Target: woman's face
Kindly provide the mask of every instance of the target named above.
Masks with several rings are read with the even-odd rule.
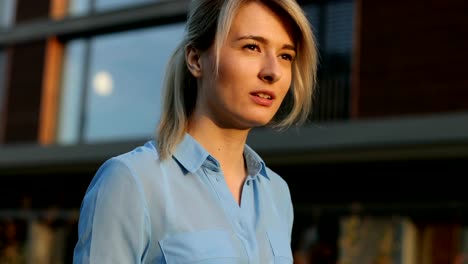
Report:
[[[264,4],[258,1],[252,1],[243,5],[239,10],[233,21],[229,34],[221,49],[219,60],[219,75],[217,79],[215,73],[215,52],[213,47],[201,54],[200,61],[201,69],[199,79],[199,88],[195,114],[201,114],[211,119],[218,125],[224,128],[246,129],[267,124],[273,117],[279,108],[291,85],[292,63],[296,54],[294,43],[289,26],[284,18],[279,16]]]

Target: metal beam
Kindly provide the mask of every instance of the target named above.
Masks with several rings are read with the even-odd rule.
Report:
[[[265,160],[269,165],[284,165],[351,162],[388,161],[415,160],[453,159],[468,159],[468,113],[453,113],[447,114],[403,118],[347,121],[331,123],[314,124],[298,129],[292,129],[279,133],[266,129],[257,129],[252,132],[248,142]],[[36,169],[57,170],[95,169],[98,164],[111,157],[131,150],[144,143],[148,139],[137,139],[133,141],[65,146],[55,145],[50,146],[28,145],[3,145],[0,149],[0,174]]]
[[[170,0],[118,10],[99,13],[83,16],[71,17],[67,17],[61,20],[39,20],[14,26],[5,31],[0,31],[0,48],[11,45],[35,40],[44,39],[52,36],[56,36],[62,39],[66,39],[74,37],[88,36],[150,26],[167,23],[185,21],[188,8],[190,1],[186,0]]]
[[[259,133],[252,133],[249,140],[257,151],[271,158],[271,162],[279,163],[316,162],[332,162],[369,161],[442,158],[468,158],[468,112],[461,112],[457,113],[444,113],[428,115],[373,119],[352,120],[333,122],[314,123],[299,129],[290,129],[282,134],[270,130],[260,129]]]

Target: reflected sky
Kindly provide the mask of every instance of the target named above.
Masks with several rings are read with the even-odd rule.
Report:
[[[84,15],[90,12],[91,8],[91,1],[93,0],[70,0],[68,3],[68,11],[69,15]]]
[[[64,77],[59,136],[59,142],[64,143],[76,143],[80,137],[86,142],[122,140],[136,138],[150,138],[153,134],[160,115],[161,89],[165,67],[170,55],[182,38],[185,23],[178,23],[154,28],[131,31],[101,36],[91,39],[90,44],[90,57],[88,74],[83,74],[85,47],[83,40],[72,41],[67,47]],[[86,90],[84,96],[80,93],[83,76],[86,76]],[[85,100],[84,107],[84,119],[81,121],[79,109],[83,99]],[[83,135],[78,135],[81,124],[83,128]]]
[[[82,39],[78,39],[69,43],[65,46],[64,67],[62,79],[62,95],[60,101],[60,110],[58,114],[58,123],[57,142],[61,144],[74,144],[78,143],[80,139],[81,113],[81,106],[83,91],[83,85],[85,58],[86,41]]]
[[[14,9],[16,1],[14,0],[0,0],[0,27],[7,27],[11,25],[13,21],[14,17]]]
[[[4,52],[1,48],[0,51],[0,110],[2,107],[1,103],[5,100],[3,98],[5,87],[5,77],[6,71],[5,71],[6,57]]]
[[[124,8],[132,6],[135,6],[148,3],[156,2],[160,2],[163,0],[70,0],[69,3],[69,11],[68,11],[70,15],[84,15],[90,12],[92,5],[96,11],[109,11],[115,9]],[[3,1],[5,0],[0,0],[0,2]],[[171,1],[167,0],[165,1]]]
[[[95,0],[96,2],[96,10],[100,11],[103,10],[107,10],[125,7],[132,5],[136,5],[141,4],[155,2],[160,2],[160,0]]]

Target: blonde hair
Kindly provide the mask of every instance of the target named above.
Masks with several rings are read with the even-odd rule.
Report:
[[[226,39],[233,20],[241,5],[251,0],[192,0],[186,23],[186,35],[174,52],[169,60],[163,88],[165,94],[161,118],[157,132],[157,146],[160,159],[165,159],[170,156],[177,144],[182,140],[187,128],[189,118],[196,104],[197,92],[197,81],[191,74],[186,66],[185,51],[187,47],[193,47],[201,51],[207,51],[213,44],[216,56],[216,70],[217,70],[221,47]],[[284,129],[294,124],[299,125],[306,121],[312,106],[312,99],[316,84],[317,58],[316,43],[308,20],[302,9],[295,0],[261,0],[264,4],[274,7],[276,11],[283,13],[291,20],[293,28],[295,28],[297,53],[292,69],[292,80],[291,87],[278,112],[268,126],[278,129]]]

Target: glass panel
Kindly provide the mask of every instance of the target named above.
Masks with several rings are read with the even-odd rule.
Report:
[[[319,8],[315,5],[311,4],[307,4],[302,6],[307,16],[312,27],[314,33],[316,37],[318,36],[319,32],[319,27],[320,15]]]
[[[153,135],[160,113],[160,106],[161,88],[165,67],[171,53],[182,37],[185,24],[179,23],[149,29],[99,36],[89,41],[89,63],[85,63],[86,53],[86,42],[82,40],[74,40],[67,45],[65,59],[62,94],[57,141],[62,144],[74,144],[81,141],[92,142],[148,137]],[[83,83],[87,85],[83,92]]]
[[[122,8],[132,6],[134,6],[147,3],[155,2],[159,2],[162,0],[95,0],[96,2],[96,10],[99,11],[107,10],[111,9]]]
[[[332,2],[327,5],[327,12],[326,17],[327,19],[325,43],[326,43],[326,49],[328,53],[336,54],[340,54],[349,56],[351,52],[353,36],[353,28],[354,2]]]
[[[69,0],[69,9],[68,11],[69,15],[74,16],[85,15],[90,13],[92,9],[96,11],[109,11],[122,8],[126,8],[150,3],[159,2],[162,0]]]
[[[333,54],[350,55],[352,47],[354,24],[354,1],[332,1],[319,4],[308,4],[303,6],[304,9],[311,23],[321,51],[323,56],[327,54]]]
[[[165,67],[171,53],[176,45],[181,39],[185,23],[174,24],[153,28],[99,37],[93,40],[91,53],[90,72],[87,88],[86,115],[84,127],[84,140],[89,142],[137,137],[150,137],[153,133],[160,114],[160,109],[161,86]]]
[[[79,139],[81,112],[81,108],[83,92],[85,58],[86,50],[86,41],[78,39],[80,40],[75,40],[66,45],[65,54],[64,72],[62,82],[62,93],[61,102],[58,120],[58,125],[57,142],[61,144],[73,144],[78,143]]]
[[[89,13],[91,9],[91,1],[93,0],[69,0],[68,13],[69,15],[74,16],[85,15]]]
[[[5,79],[6,69],[5,71],[6,65],[6,55],[4,51],[0,49],[0,110],[2,107],[3,98],[5,87],[5,83],[6,77]]]
[[[9,27],[12,23],[14,18],[15,8],[16,1],[14,0],[0,0],[0,28],[3,27]]]
[[[313,4],[308,4],[303,6],[313,28],[318,44],[320,59],[318,75],[319,89],[315,96],[315,101],[310,119],[312,122],[336,120],[348,118],[348,113],[351,61],[354,24],[354,1],[346,0],[340,1],[323,1]]]

